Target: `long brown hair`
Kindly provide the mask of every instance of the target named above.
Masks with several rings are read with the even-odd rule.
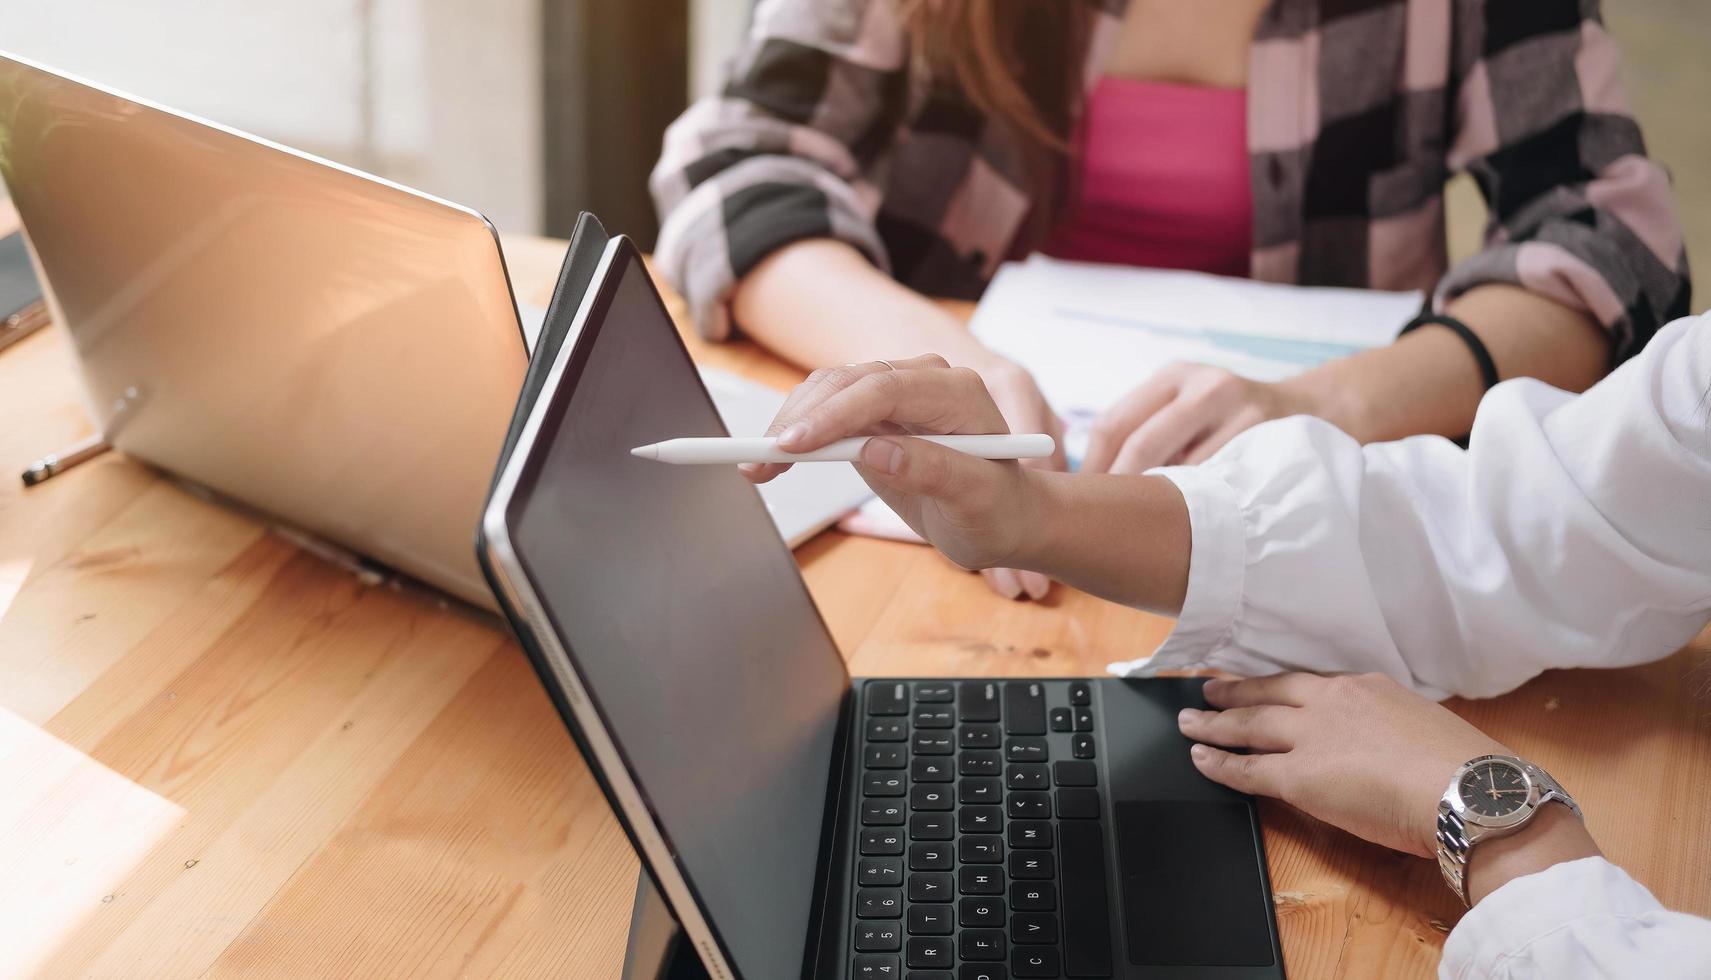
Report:
[[[937,81],[953,85],[976,109],[1009,125],[1019,141],[1034,206],[1023,234],[1026,244],[1036,244],[1048,234],[1073,197],[1072,171],[1066,164],[1073,153],[1072,132],[1083,101],[1083,79],[1094,14],[1091,0],[906,0],[903,13],[917,56]]]

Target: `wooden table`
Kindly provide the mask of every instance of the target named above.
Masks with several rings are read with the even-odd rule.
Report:
[[[57,327],[0,355],[0,976],[354,975],[615,976],[621,959],[636,861],[520,652],[493,620],[415,588],[368,587],[246,518],[205,502],[136,462],[111,454],[25,494],[14,477],[30,460],[88,433]],[[1711,674],[1690,675],[1711,656],[1703,645],[1632,670],[1549,674],[1501,699],[1456,708],[1557,774],[1576,792],[1607,851],[1673,907],[1711,915]],[[1148,650],[1165,636],[1170,622],[1060,589],[1045,603],[1005,602],[925,548],[827,533],[796,552],[812,591],[856,675],[1077,675]],[[1458,908],[1430,863],[1369,846],[1277,805],[1262,809],[1287,967],[1293,977],[1430,976]],[[544,306],[563,244],[527,239],[507,244],[521,298]],[[743,343],[713,348],[690,340],[697,359],[782,387],[798,374]]]

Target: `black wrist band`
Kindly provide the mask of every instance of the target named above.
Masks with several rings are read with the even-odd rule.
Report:
[[[1446,314],[1426,312],[1416,317],[1403,327],[1399,335],[1405,335],[1418,327],[1435,324],[1449,328],[1462,340],[1472,353],[1478,365],[1486,392],[1501,381],[1494,361],[1488,349],[1478,336],[1462,321]]]

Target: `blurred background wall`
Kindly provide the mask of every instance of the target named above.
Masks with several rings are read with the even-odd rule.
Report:
[[[722,65],[743,34],[753,0],[295,0],[279,3],[196,0],[0,0],[0,46],[105,83],[380,174],[480,209],[506,231],[567,234],[578,209],[593,208],[611,225],[651,245],[655,223],[644,185],[663,129],[693,94],[716,90]],[[1605,0],[1605,15],[1626,56],[1626,78],[1653,153],[1671,169],[1699,274],[1694,309],[1711,304],[1711,56],[1711,3],[1706,0]],[[1452,251],[1459,256],[1477,248],[1484,210],[1470,183],[1458,181],[1451,192]]]

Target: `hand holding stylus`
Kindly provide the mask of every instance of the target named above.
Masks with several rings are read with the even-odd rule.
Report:
[[[915,358],[817,371],[793,391],[774,422],[778,448],[789,453],[811,453],[845,439],[863,437],[856,466],[863,478],[913,529],[958,564],[970,569],[1003,566],[1041,525],[1035,514],[1038,474],[1010,460],[982,459],[918,437],[939,436],[1009,435],[1006,422],[976,371],[952,367],[935,354]],[[765,482],[788,470],[789,463],[763,463],[742,468],[753,482]]]

